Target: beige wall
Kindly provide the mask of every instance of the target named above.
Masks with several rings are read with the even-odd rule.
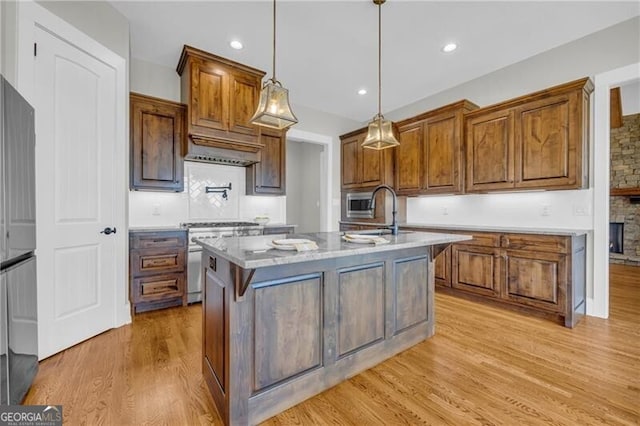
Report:
[[[108,3],[104,1],[44,1],[40,0],[36,2],[103,45],[124,58],[129,59],[129,22],[124,16]]]
[[[498,70],[385,114],[388,119],[400,120],[434,108],[466,98],[480,106],[485,106],[552,86],[587,76],[591,76],[627,65],[640,62],[640,17],[636,17],[616,25]]]

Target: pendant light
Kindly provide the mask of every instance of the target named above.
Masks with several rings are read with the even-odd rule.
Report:
[[[387,0],[372,0],[378,7],[378,112],[369,124],[367,134],[361,147],[379,150],[400,145],[394,136],[392,122],[383,118],[381,107],[381,19],[381,5]]]
[[[289,102],[288,91],[276,78],[276,0],[273,0],[273,76],[263,84],[258,107],[250,122],[255,125],[278,129],[285,129],[299,122],[291,110]]]

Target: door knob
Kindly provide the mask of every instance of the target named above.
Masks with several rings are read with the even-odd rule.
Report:
[[[99,232],[108,235],[112,234],[113,232],[115,235],[116,231],[116,229],[115,227],[113,228],[107,227],[103,230]]]

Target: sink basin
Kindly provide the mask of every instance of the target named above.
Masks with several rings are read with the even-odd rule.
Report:
[[[372,235],[390,235],[392,230],[384,228],[382,229],[374,229],[366,230],[350,231],[347,233],[351,234]],[[411,233],[415,231],[405,230],[400,230],[399,229],[398,234],[402,234]]]

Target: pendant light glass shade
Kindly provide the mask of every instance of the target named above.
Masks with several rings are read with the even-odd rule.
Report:
[[[381,110],[381,21],[381,5],[387,0],[372,0],[378,7],[378,113],[369,124],[367,134],[364,141],[361,146],[367,148],[379,150],[389,148],[400,145],[393,133],[393,126],[391,121],[384,119]]]
[[[299,122],[291,110],[289,102],[288,91],[275,77],[276,73],[276,0],[273,0],[273,77],[265,82],[262,88],[257,109],[250,121],[251,124],[280,130],[285,129]]]
[[[263,87],[260,96],[259,104],[257,110],[251,119],[251,123],[256,125],[278,129],[285,129],[299,122],[292,111],[289,103],[288,90],[282,87],[281,83],[271,79],[266,82]]]
[[[394,136],[393,131],[393,126],[391,121],[385,120],[383,116],[377,115],[369,124],[367,134],[364,141],[361,146],[367,148],[379,150],[400,145]]]

